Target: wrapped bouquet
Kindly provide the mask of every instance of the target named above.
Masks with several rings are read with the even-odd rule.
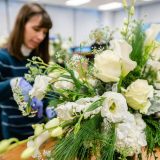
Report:
[[[160,30],[160,25],[154,23],[148,30],[144,31],[142,21],[138,21],[132,20],[134,9],[133,3],[130,7],[124,4],[125,10],[129,12],[127,21],[125,20],[123,29],[121,31],[121,38],[111,40],[107,49],[101,52],[95,54],[94,62],[90,63],[87,59],[81,56],[75,56],[65,63],[65,68],[57,64],[47,65],[39,58],[35,57],[29,61],[28,66],[30,70],[26,77],[29,82],[34,82],[32,89],[28,93],[30,99],[36,98],[40,100],[47,97],[50,109],[47,110],[49,113],[53,111],[53,106],[57,116],[51,119],[45,124],[38,124],[34,126],[35,134],[28,139],[27,148],[22,155],[22,159],[31,156],[36,157],[40,156],[39,148],[43,142],[52,137],[56,138],[56,144],[47,155],[46,159],[63,160],[73,160],[77,159],[82,160],[98,159],[102,160],[123,159],[123,160],[130,159],[135,155],[141,156],[141,147],[147,147],[148,154],[154,152],[154,148],[160,146],[160,124],[159,120],[160,104],[160,44],[155,39]],[[18,102],[20,108],[23,108],[23,114],[33,116],[38,113],[31,107],[25,107],[23,103]],[[15,99],[23,101],[23,98],[19,99],[19,93],[15,93]]]

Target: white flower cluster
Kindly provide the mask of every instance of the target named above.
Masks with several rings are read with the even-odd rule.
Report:
[[[128,154],[128,156],[133,156],[136,152],[136,154],[141,153],[141,148],[147,145],[146,138],[146,136],[144,130],[146,126],[146,125],[142,118],[141,114],[131,115],[133,114],[128,114],[128,118],[127,121],[123,122],[124,123],[119,123],[116,128],[116,148],[120,153],[124,150],[126,150]]]

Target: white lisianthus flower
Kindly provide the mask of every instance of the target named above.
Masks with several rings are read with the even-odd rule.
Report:
[[[119,78],[121,74],[121,63],[119,57],[115,55],[114,54],[111,50],[106,50],[104,51],[100,54],[98,54],[96,55],[94,60],[95,74],[96,77],[105,82],[115,82],[119,81]]]
[[[129,56],[132,50],[131,44],[130,46],[126,41],[122,40],[112,40],[110,43],[114,53],[120,58],[122,66],[122,74],[123,78],[125,76],[136,67],[137,63],[136,62],[131,60]]]
[[[51,80],[51,78],[47,76],[42,75],[38,75],[37,77],[36,75],[35,81],[33,87],[29,92],[29,94],[31,97],[35,97],[40,100],[44,98],[46,91],[48,85],[50,80]]]
[[[132,108],[136,110],[138,110],[142,113],[146,114],[148,110],[151,105],[150,100],[149,102],[149,98],[152,98],[153,96],[153,87],[152,85],[148,85],[148,84],[147,80],[138,79],[132,83],[130,84],[132,85],[128,86],[127,90],[124,90],[124,94],[126,98],[128,105]]]
[[[146,30],[146,37],[145,44],[148,44],[154,41],[156,37],[160,31],[160,24],[152,24],[150,28]]]
[[[114,92],[106,92],[101,96],[104,97],[105,97],[105,99],[102,106],[101,112],[101,116],[107,118],[110,122],[114,122],[115,123],[124,121],[126,118],[126,116],[128,112],[127,110],[128,110],[127,104],[125,99],[122,94]]]

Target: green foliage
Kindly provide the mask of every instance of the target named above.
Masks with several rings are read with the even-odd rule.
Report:
[[[68,134],[63,138],[57,144],[52,152],[51,157],[52,157],[56,160],[75,160],[75,158],[79,158],[77,159],[82,160],[88,159],[92,156],[96,156],[96,158],[101,159],[108,160],[112,160],[113,158],[115,147],[114,149],[115,139],[115,129],[113,125],[111,125],[110,129],[109,127],[107,132],[100,132],[101,124],[103,120],[101,116],[100,115],[96,115],[96,116],[83,122],[83,124],[80,129],[76,135],[72,131],[68,136]],[[108,152],[105,151],[108,150]]]
[[[34,82],[36,76],[39,75],[45,75],[46,73],[46,72],[48,65],[45,63],[43,61],[40,57],[34,57],[30,60],[29,58],[28,61],[28,62],[26,66],[29,70],[27,75],[26,73],[25,75],[25,79],[30,82]]]
[[[156,119],[155,119],[150,116],[149,118],[148,116],[143,118],[147,125],[145,132],[146,132],[147,145],[148,153],[154,153],[154,148],[156,147],[160,147],[160,122]]]
[[[142,29],[142,22],[137,22],[134,28],[133,29],[132,34],[133,34],[131,42],[132,47],[132,51],[130,55],[130,57],[132,60],[137,62],[137,67],[132,71],[124,78],[123,78],[122,82],[122,86],[125,88],[129,85],[131,85],[129,84],[137,79],[140,79],[141,77],[142,72],[147,60],[149,53],[147,50],[144,50],[144,45],[145,35]]]

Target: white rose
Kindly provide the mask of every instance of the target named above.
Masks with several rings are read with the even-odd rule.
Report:
[[[151,42],[155,40],[156,37],[160,31],[160,24],[152,24],[150,28],[146,30],[146,37],[145,44],[151,43]]]
[[[124,91],[124,94],[126,98],[128,105],[132,108],[136,110],[138,110],[142,113],[147,113],[148,110],[151,104],[149,100],[149,98],[153,97],[153,86],[149,85],[148,84],[147,80],[143,80],[139,79],[129,85],[127,89],[127,90]]]
[[[123,77],[125,76],[136,67],[137,63],[136,62],[131,60],[129,56],[132,50],[131,44],[130,46],[126,41],[122,40],[112,40],[110,43],[114,53],[118,56],[120,57],[122,66],[122,72],[121,70]]]
[[[116,56],[112,51],[108,50],[104,51],[100,54],[97,54],[95,57],[94,65],[95,69],[95,76],[101,80],[105,82],[116,82],[118,81],[121,74],[121,65],[119,57]]]
[[[37,77],[36,75],[35,81],[33,87],[30,91],[29,94],[31,97],[35,97],[39,99],[40,100],[44,98],[46,91],[48,85],[50,80],[51,80],[51,78],[43,75],[38,75]]]

